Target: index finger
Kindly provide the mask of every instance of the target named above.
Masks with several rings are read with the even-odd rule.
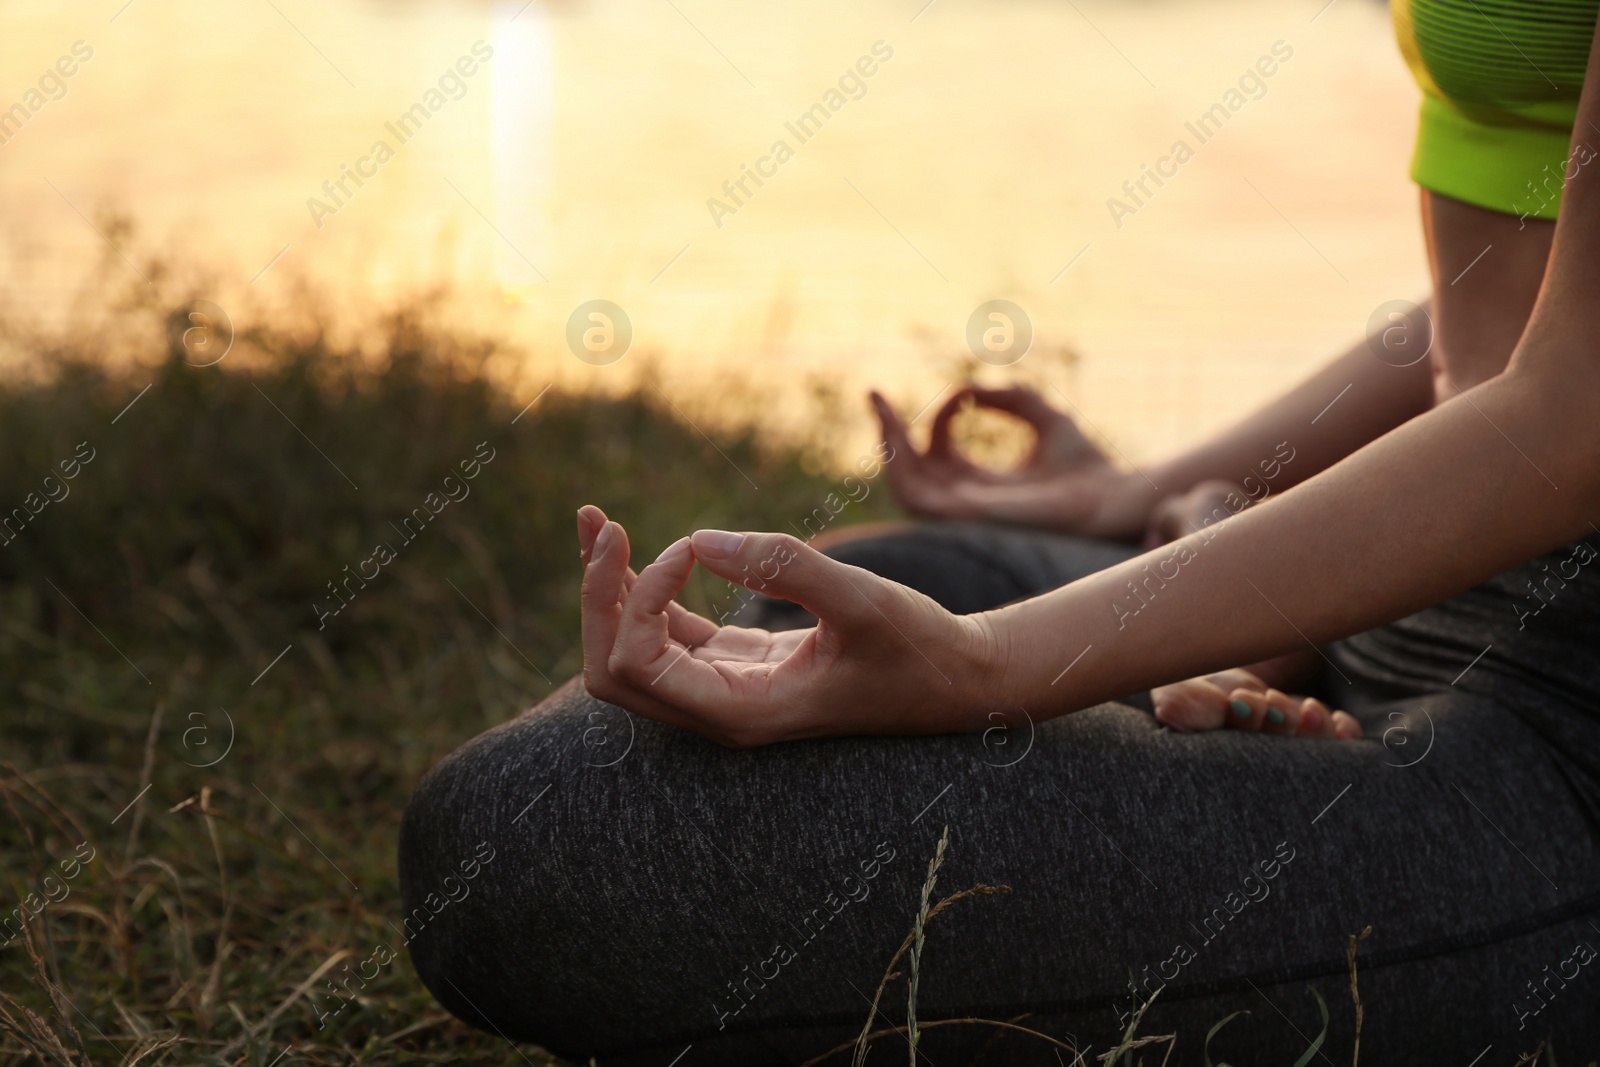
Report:
[[[1019,385],[998,389],[972,386],[969,394],[981,405],[1012,414],[1038,427],[1066,417],[1052,406],[1038,393],[1029,387]]]

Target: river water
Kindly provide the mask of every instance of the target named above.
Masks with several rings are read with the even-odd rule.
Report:
[[[44,314],[59,306],[112,246],[133,284],[153,251],[206,269],[205,295],[240,314],[289,305],[306,286],[333,307],[374,308],[447,283],[454,315],[514,342],[530,385],[611,388],[651,364],[665,393],[688,412],[710,409],[736,377],[778,423],[807,416],[804,401],[819,382],[848,404],[840,452],[864,449],[870,427],[855,394],[876,383],[913,414],[974,364],[991,382],[1019,378],[1066,394],[1100,434],[1137,462],[1224,423],[1358,337],[1377,304],[1426,292],[1415,192],[1405,175],[1418,98],[1392,42],[1386,10],[1365,0],[1134,0],[860,0],[778,5],[712,0],[572,0],[560,3],[312,2],[308,0],[14,0],[0,44],[0,108],[20,104],[0,146],[6,299]],[[1021,308],[1033,332],[1028,353],[1009,367],[974,362],[966,334],[975,308],[997,298]],[[574,309],[598,299],[624,309],[633,341],[620,362],[575,358],[567,340]],[[134,229],[106,228],[110,212],[130,218]]]

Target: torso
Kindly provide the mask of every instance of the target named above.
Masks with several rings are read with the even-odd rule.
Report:
[[[1444,401],[1503,372],[1524,329],[1541,285],[1555,230],[1554,222],[1518,218],[1484,209],[1423,190],[1422,215],[1434,285],[1434,349],[1436,403]]]

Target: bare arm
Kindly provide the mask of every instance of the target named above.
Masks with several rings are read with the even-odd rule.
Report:
[[[1583,169],[1567,186],[1545,283],[1506,372],[1405,423],[1286,494],[1233,519],[1212,534],[1197,534],[1046,596],[989,614],[1005,696],[1027,707],[1065,711],[1167,681],[1308,647],[1388,621],[1453,595],[1509,566],[1591,533],[1600,519],[1600,305],[1600,177]],[[1577,127],[1600,121],[1600,74],[1593,49]],[[1061,668],[1086,649],[1082,661],[1063,676]]]
[[[1180,678],[1295,651],[1386,622],[1451,596],[1505,568],[1587,533],[1600,491],[1600,373],[1590,347],[1531,327],[1507,373],[1411,421],[1292,491],[1230,520],[1211,535],[1196,534],[1048,595],[989,615],[998,651],[998,675],[1010,699],[1026,707],[1066,711]],[[1087,647],[1083,661],[1054,683],[1060,671]]]
[[[625,531],[592,508],[580,514],[586,686],[601,699],[737,746],[832,735],[938,733],[982,728],[989,710],[1022,707],[1037,719],[1071,711],[1149,687],[1305,648],[1388,621],[1459,592],[1501,570],[1582,535],[1600,510],[1600,363],[1591,341],[1600,313],[1583,306],[1583,284],[1550,285],[1505,373],[1411,420],[1299,486],[1222,523],[1041,597],[981,615],[955,616],[908,588],[827,557],[788,534],[701,531],[676,543],[632,580]],[[696,561],[720,577],[803,605],[820,619],[815,628],[776,634],[715,625],[673,604]],[[1565,214],[1551,273],[1600,286],[1600,252],[1580,247]],[[1570,218],[1600,216],[1599,206]]]
[[[579,520],[587,563],[583,592],[586,683],[592,694],[737,746],[848,733],[933,733],[982,727],[984,711],[1021,705],[1036,716],[1065,713],[1158,684],[1286,653],[1378,625],[1453,595],[1516,563],[1598,530],[1600,526],[1600,393],[1600,169],[1589,167],[1568,182],[1544,284],[1506,372],[1405,422],[1307,481],[1228,521],[1041,597],[979,616],[954,616],[906,587],[827,558],[789,535],[703,531],[681,540],[630,581],[626,533],[595,510]],[[820,619],[811,630],[775,634],[715,625],[672,605],[696,561],[723,577],[800,603]],[[1592,49],[1577,127],[1600,126],[1600,71]]]
[[[1166,493],[1185,492],[1204,480],[1221,479],[1237,482],[1258,474],[1261,462],[1273,456],[1278,443],[1288,440],[1296,450],[1296,457],[1271,484],[1274,492],[1306,480],[1432,406],[1434,385],[1429,359],[1418,359],[1409,366],[1398,366],[1408,360],[1398,355],[1387,363],[1374,355],[1380,340],[1365,339],[1288,391],[1219,435],[1147,472]],[[1413,329],[1412,345],[1421,342]]]
[[[874,395],[886,442],[896,460],[886,469],[900,502],[914,513],[941,517],[998,521],[1131,541],[1144,534],[1156,505],[1212,479],[1243,484],[1253,500],[1270,489],[1260,476],[1270,469],[1272,493],[1310,477],[1431,406],[1434,394],[1430,361],[1404,349],[1384,352],[1377,338],[1365,339],[1298,385],[1207,442],[1143,472],[1121,469],[1044,397],[1028,389],[964,389],[939,412],[927,452],[919,452],[887,402]],[[952,448],[949,422],[966,399],[1007,412],[1029,423],[1039,438],[1033,454],[1017,471],[995,472],[973,465]],[[1412,324],[1389,328],[1390,340],[1404,335],[1413,349],[1427,345],[1425,312]],[[1295,461],[1280,464],[1286,442]]]

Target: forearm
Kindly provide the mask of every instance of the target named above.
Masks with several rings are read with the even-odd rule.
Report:
[[[1157,685],[1306,648],[1375,626],[1446,598],[1508,567],[1588,532],[1600,486],[1600,375],[1588,353],[1569,351],[1539,357],[1401,426],[1293,490],[1223,523],[1049,594],[984,616],[997,660],[989,686],[1037,715],[1065,712]]]
[[[1270,485],[1274,492],[1306,480],[1432,406],[1434,383],[1427,358],[1403,368],[1377,358],[1368,340],[1363,340],[1282,396],[1270,402],[1234,426],[1202,444],[1146,472],[1165,493],[1184,492],[1203,481],[1217,478],[1242,483],[1248,478],[1260,479],[1262,462],[1271,459],[1278,444],[1286,441],[1295,449],[1295,458]]]
[[[1127,540],[1142,535],[1151,510],[1162,500],[1213,479],[1243,484],[1253,499],[1288,488],[1311,477],[1432,406],[1434,394],[1430,359],[1419,359],[1404,368],[1376,358],[1370,339],[1365,339],[1309,377],[1230,428],[1199,445],[1146,470],[1127,472],[1106,495],[1094,519],[1082,532]],[[1292,463],[1280,463],[1284,444],[1294,451]]]
[[[1547,272],[1530,320],[1504,373],[1406,422],[1406,405],[1419,402],[1421,380],[1399,390],[1378,414],[1345,409],[1345,417],[1365,421],[1363,433],[1393,421],[1395,428],[1292,490],[1223,524],[1042,597],[982,618],[995,662],[986,688],[1002,700],[1047,713],[1068,711],[1151,686],[1316,645],[1386,622],[1456,594],[1499,571],[1600,529],[1600,345],[1600,316],[1593,299],[1600,286],[1600,177],[1591,165],[1569,174]],[[1600,128],[1600,47],[1592,46],[1576,130]],[[1194,453],[1179,470],[1159,472],[1179,482],[1197,475]],[[1323,455],[1332,460],[1350,444],[1335,437]],[[1338,361],[1359,373],[1360,348]],[[1366,368],[1374,384],[1387,368]],[[1585,164],[1594,158],[1574,147],[1573,156]],[[1290,397],[1310,400],[1305,386]],[[1324,371],[1325,386],[1339,384]]]

